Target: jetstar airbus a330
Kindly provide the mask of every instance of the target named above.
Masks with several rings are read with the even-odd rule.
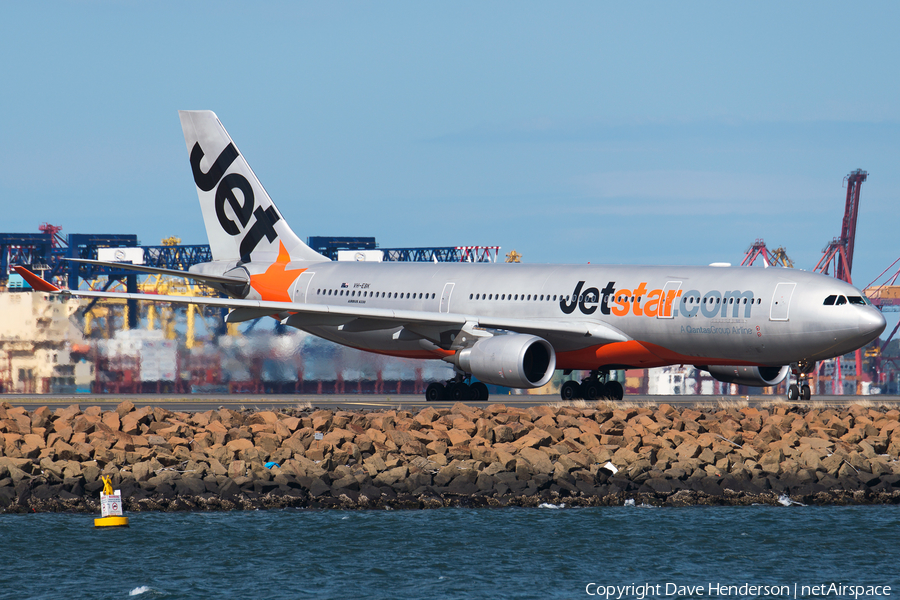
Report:
[[[561,389],[562,398],[623,398],[622,386],[608,377],[610,369],[658,367],[675,364],[694,364],[721,381],[766,387],[783,381],[793,369],[800,381],[789,386],[789,397],[810,397],[804,377],[818,361],[849,353],[877,337],[885,327],[884,317],[853,286],[823,275],[782,268],[422,263],[332,262],[303,243],[290,228],[215,114],[209,111],[181,111],[180,116],[191,167],[214,260],[184,272],[103,262],[144,272],[185,276],[215,286],[229,298],[189,298],[60,289],[18,266],[17,270],[38,290],[92,297],[135,298],[145,301],[200,304],[230,308],[226,321],[231,323],[271,316],[288,325],[343,345],[392,356],[448,361],[457,373],[447,384],[433,383],[426,390],[427,399],[488,399],[485,383],[518,388],[535,388],[547,384],[556,369],[590,371],[582,382],[568,381]]]

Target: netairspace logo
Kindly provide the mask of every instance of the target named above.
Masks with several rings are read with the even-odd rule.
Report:
[[[794,583],[790,585],[728,584],[713,583],[693,585],[682,585],[674,583],[652,584],[648,583],[619,586],[591,582],[584,589],[588,596],[604,598],[610,600],[661,598],[676,596],[682,598],[691,597],[726,598],[750,596],[793,599],[826,597],[845,598],[869,598],[888,597],[892,595],[892,586],[876,585],[862,585],[838,583],[825,583],[810,585]]]

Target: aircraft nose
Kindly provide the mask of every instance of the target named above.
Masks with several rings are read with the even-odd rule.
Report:
[[[860,334],[866,337],[867,341],[874,339],[880,335],[886,327],[886,320],[879,310],[870,307],[865,310],[859,311],[858,320],[858,327]]]

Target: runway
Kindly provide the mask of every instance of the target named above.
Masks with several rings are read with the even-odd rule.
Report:
[[[297,409],[358,410],[404,410],[417,411],[425,407],[448,408],[454,405],[454,401],[427,402],[422,395],[307,395],[199,394],[195,395],[175,394],[118,394],[114,395],[80,394],[53,395],[49,394],[10,394],[0,396],[0,402],[7,402],[14,406],[61,408],[75,404],[82,406],[99,406],[106,410],[111,410],[124,400],[129,400],[136,406],[163,406],[173,411],[200,412],[221,408],[263,410]],[[782,395],[724,396],[698,395],[663,396],[635,395],[610,404],[625,407],[666,404],[683,407],[741,407],[746,406],[763,407],[772,405],[824,407],[841,407],[857,404],[900,408],[900,396],[893,395],[845,396],[817,396],[808,401],[789,401]],[[525,408],[537,405],[561,405],[587,406],[594,403],[583,401],[564,402],[556,395],[496,395],[483,402],[466,401],[466,404],[485,406],[496,403]]]

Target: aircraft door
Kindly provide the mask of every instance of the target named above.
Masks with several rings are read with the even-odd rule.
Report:
[[[792,295],[796,286],[795,282],[783,282],[777,284],[770,309],[770,315],[769,319],[772,321],[785,321],[789,320],[789,308]]]
[[[312,280],[316,272],[304,271],[294,282],[291,292],[292,301],[296,303],[306,303],[308,292]]]
[[[450,300],[455,283],[446,283],[441,294],[440,307],[440,313],[449,313]]]
[[[676,304],[676,299],[682,284],[682,281],[668,281],[664,286],[659,303],[657,318],[673,319],[673,308]]]

